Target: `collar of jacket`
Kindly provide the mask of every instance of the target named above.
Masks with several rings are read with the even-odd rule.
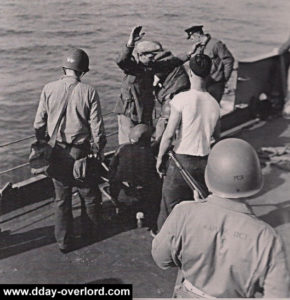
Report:
[[[80,81],[80,80],[77,76],[73,75],[62,75],[61,78],[61,80],[72,81]]]
[[[203,39],[200,44],[201,46],[205,46],[209,41],[211,39],[211,35],[209,34],[205,34],[203,38]]]
[[[211,195],[207,198],[207,202],[213,205],[222,207],[226,209],[242,213],[246,214],[255,215],[251,208],[244,202],[240,201],[237,201],[225,198],[222,198],[215,195]]]

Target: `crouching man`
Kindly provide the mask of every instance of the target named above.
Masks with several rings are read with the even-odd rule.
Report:
[[[161,181],[155,168],[156,161],[150,146],[151,131],[150,127],[144,124],[139,124],[131,129],[129,136],[130,142],[119,146],[110,164],[109,176],[110,188],[110,192],[113,199],[118,203],[118,197],[122,186],[122,182],[128,182],[133,188],[138,188],[140,197],[138,205],[139,210],[145,213],[145,221],[150,229],[154,232],[156,231],[156,222],[159,210],[161,195]]]
[[[261,191],[263,180],[260,166],[256,151],[244,140],[230,138],[217,143],[214,147],[209,156],[205,174],[206,184],[212,193],[204,202],[184,202],[177,205],[169,216],[158,234],[153,241],[152,248],[152,255],[157,265],[163,269],[175,266],[179,267],[179,272],[175,288],[175,297],[206,298],[244,298],[253,297],[258,287],[263,289],[264,297],[277,298],[290,296],[289,286],[290,280],[281,239],[271,226],[258,219],[246,204],[246,199]]]

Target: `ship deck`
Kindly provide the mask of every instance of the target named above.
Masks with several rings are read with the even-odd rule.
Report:
[[[1,216],[0,226],[2,230],[0,242],[0,283],[19,284],[77,284],[100,283],[128,283],[133,284],[133,298],[167,298],[171,297],[176,275],[176,268],[165,271],[161,270],[154,264],[150,253],[152,238],[146,228],[135,228],[134,214],[106,221],[106,229],[98,233],[95,240],[88,242],[79,241],[74,250],[66,254],[62,254],[57,248],[53,234],[53,199],[46,199],[12,211]],[[276,229],[284,240],[289,266],[290,264],[290,178],[288,170],[266,163],[263,168],[265,183],[264,189],[256,198],[251,200],[249,204],[257,215]],[[244,130],[235,136],[246,140],[253,144],[256,148],[273,146],[283,146],[290,143],[290,121],[282,118],[275,118],[266,122],[260,123],[254,127]],[[76,234],[78,234],[80,211],[80,206],[77,195],[73,201],[73,212],[75,219]]]

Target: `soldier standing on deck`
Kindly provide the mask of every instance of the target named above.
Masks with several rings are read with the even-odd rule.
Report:
[[[191,39],[194,44],[196,54],[203,53],[207,55],[211,58],[212,62],[212,66],[210,74],[206,81],[206,87],[208,92],[220,103],[224,92],[226,82],[228,81],[231,75],[233,69],[234,63],[234,59],[231,53],[228,49],[224,43],[214,38],[212,38],[210,34],[204,34],[202,25],[197,25],[186,29],[185,31],[188,35],[187,39]]]
[[[56,123],[61,120],[58,131],[56,135],[56,142],[52,152],[51,163],[52,175],[55,192],[55,237],[60,251],[67,252],[72,248],[73,236],[72,191],[72,186],[77,185],[82,204],[82,219],[85,219],[83,231],[83,235],[89,235],[93,230],[86,227],[91,224],[97,231],[101,221],[101,194],[94,179],[89,176],[84,182],[76,183],[73,177],[73,170],[74,162],[79,159],[87,156],[91,151],[100,157],[106,143],[106,139],[98,93],[95,88],[80,81],[82,77],[89,69],[89,56],[81,49],[71,49],[64,58],[62,68],[63,66],[64,75],[59,80],[46,84],[42,91],[39,104],[34,123],[37,142],[46,143],[46,130],[50,138],[55,134]],[[60,120],[60,110],[65,112]],[[67,99],[67,107],[63,110],[65,101]],[[91,138],[93,141],[92,150],[90,145]],[[67,96],[71,90],[69,98]]]

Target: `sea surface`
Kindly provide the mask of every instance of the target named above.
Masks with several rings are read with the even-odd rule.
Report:
[[[160,40],[163,46],[177,54],[190,50],[190,42],[186,39],[185,28],[195,24],[203,24],[205,31],[225,42],[237,60],[240,60],[270,52],[287,38],[290,32],[290,0],[267,1],[263,0],[174,0],[165,1],[157,0],[102,0],[0,0],[0,145],[33,135],[33,121],[43,85],[62,76],[61,65],[63,52],[72,46],[82,48],[90,55],[90,71],[83,80],[90,83],[98,89],[104,114],[111,112],[118,97],[122,74],[114,62],[121,46],[125,44],[133,26],[142,25],[148,39]],[[5,170],[27,161],[31,139],[22,143],[14,144],[0,148],[0,173]],[[106,132],[113,133],[116,129],[116,115],[110,114],[105,117]],[[113,143],[109,138],[109,145]]]

